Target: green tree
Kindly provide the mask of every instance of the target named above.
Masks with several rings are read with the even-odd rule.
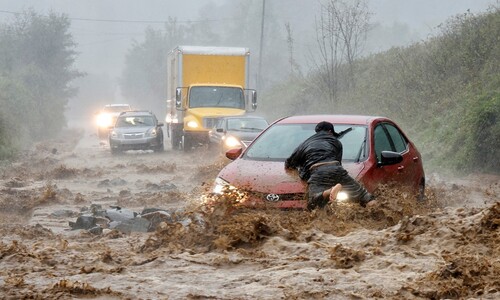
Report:
[[[2,108],[0,116],[2,121],[1,142],[15,136],[18,144],[9,143],[10,147],[17,148],[27,145],[32,141],[55,136],[66,124],[64,110],[69,98],[75,94],[76,90],[70,86],[70,82],[81,74],[72,68],[76,55],[74,49],[75,45],[69,32],[70,22],[66,16],[52,13],[45,17],[31,10],[15,16],[14,22],[0,25],[0,84],[2,88],[0,92],[0,104]]]

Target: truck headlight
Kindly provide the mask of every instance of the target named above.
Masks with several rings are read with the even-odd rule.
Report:
[[[236,138],[232,136],[229,136],[225,138],[224,144],[229,148],[233,148],[241,145],[240,141]]]
[[[192,121],[187,122],[187,127],[192,128],[196,128],[198,127],[198,123],[196,121],[190,120]]]

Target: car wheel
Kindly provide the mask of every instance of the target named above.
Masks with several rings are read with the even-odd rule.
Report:
[[[110,148],[111,150],[111,154],[114,155],[120,154],[122,152],[120,148],[116,147],[118,148],[112,148],[114,147]]]
[[[106,139],[107,137],[107,132],[103,129],[99,128],[98,131],[98,138],[101,139]]]
[[[164,150],[164,143],[162,142],[161,144],[157,146],[154,150],[156,152],[163,152]]]
[[[425,193],[425,180],[426,179],[422,178],[419,185],[417,195],[417,201],[422,201],[426,200]]]

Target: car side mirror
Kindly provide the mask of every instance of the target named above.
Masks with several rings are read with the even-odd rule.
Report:
[[[251,98],[252,110],[254,110],[255,111],[257,107],[257,93],[254,89],[252,92],[251,90]]]
[[[161,127],[165,125],[163,123],[159,123],[158,122],[157,126]]]
[[[182,106],[182,89],[180,88],[176,88],[176,100],[175,102],[176,108],[180,109]]]
[[[393,165],[402,162],[403,158],[401,154],[396,152],[390,151],[382,151],[381,154],[381,159],[377,164],[378,167],[381,167],[387,165]]]
[[[240,156],[242,152],[242,148],[233,148],[235,149],[231,149],[226,152],[226,157],[231,160],[235,160],[236,159]]]

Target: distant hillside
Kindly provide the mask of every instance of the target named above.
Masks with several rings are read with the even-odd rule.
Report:
[[[273,88],[271,92],[263,95],[259,110],[264,111],[273,111],[269,118],[292,114],[325,112],[336,113],[384,115],[397,121],[412,138],[424,156],[426,169],[465,172],[489,172],[500,173],[500,69],[500,12],[498,8],[481,15],[464,14],[454,17],[441,27],[441,35],[404,48],[395,48],[357,61],[355,83],[342,86],[335,109],[325,101],[324,91],[316,83],[320,74],[291,78],[287,83]]]

